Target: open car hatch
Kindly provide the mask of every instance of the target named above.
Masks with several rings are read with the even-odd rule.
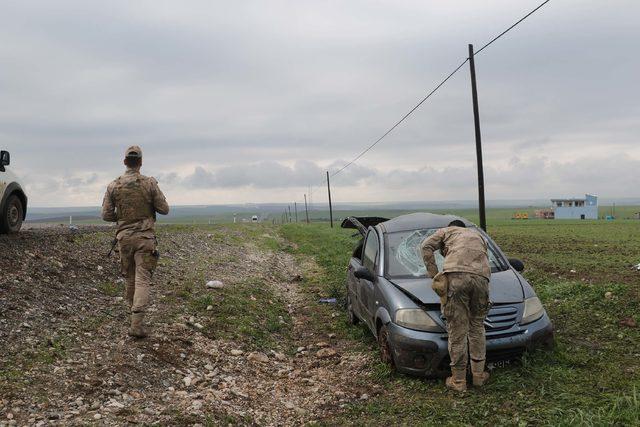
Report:
[[[378,224],[389,220],[388,218],[376,217],[346,217],[341,224],[341,228],[353,229],[357,229],[364,237],[368,228],[368,227],[377,225]]]

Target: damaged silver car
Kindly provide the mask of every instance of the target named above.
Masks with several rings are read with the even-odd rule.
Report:
[[[389,220],[377,217],[349,217],[343,221],[342,227],[357,229],[362,237],[349,262],[347,277],[347,308],[350,322],[356,324],[361,321],[365,323],[377,339],[383,361],[392,365],[400,372],[431,377],[445,375],[449,369],[449,359],[447,345],[446,320],[440,310],[439,298],[431,288],[431,279],[427,278],[419,247],[424,238],[455,219],[460,219],[469,227],[476,227],[467,220],[455,216],[424,213],[414,213]],[[530,285],[521,274],[524,264],[516,259],[508,259],[486,233],[478,228],[488,243],[491,269],[490,294],[492,306],[485,321],[487,344],[487,360],[491,366],[501,366],[519,358],[524,352],[539,347],[551,348],[553,344],[553,329],[552,324],[541,302]],[[438,267],[442,270],[443,256],[436,252]]]

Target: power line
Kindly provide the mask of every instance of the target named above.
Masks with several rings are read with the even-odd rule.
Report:
[[[546,0],[515,23],[501,33],[475,52],[474,56],[479,54],[482,51],[489,46],[508,32],[519,24],[538,10],[551,0]]]
[[[456,73],[465,65],[468,60],[468,57],[430,92],[388,130],[380,137],[352,160],[346,164],[340,169],[332,174],[332,177],[337,175],[356,161],[373,148],[396,128],[415,111],[441,87]]]
[[[407,113],[380,137],[374,142],[361,152],[354,158],[337,171],[331,174],[331,178],[339,174],[358,160],[379,143],[404,121],[414,112],[455,74],[466,64],[469,58],[467,58],[457,67],[430,92]],[[474,53],[475,56],[485,49],[538,10],[551,0],[546,0],[519,20],[491,40]],[[320,184],[322,185],[326,183],[326,179]]]

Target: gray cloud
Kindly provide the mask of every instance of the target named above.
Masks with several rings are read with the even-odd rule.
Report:
[[[381,134],[465,56],[468,41],[480,45],[539,3],[535,0],[478,2],[366,1],[304,3],[292,1],[208,2],[93,2],[62,0],[52,3],[25,1],[7,3],[0,18],[0,68],[0,147],[11,150],[15,170],[26,178],[33,205],[99,204],[106,183],[121,172],[123,148],[135,143],[145,148],[145,170],[165,183],[169,197],[179,203],[278,201],[299,197],[308,185],[322,181],[325,169],[336,170]],[[550,3],[477,58],[482,126],[487,172],[487,188],[498,193],[491,198],[535,196],[591,191],[612,196],[635,195],[626,172],[605,174],[604,159],[628,157],[625,167],[635,166],[640,154],[637,137],[640,132],[640,88],[635,83],[639,61],[632,53],[639,35],[639,2],[622,0],[614,7],[595,0]],[[473,129],[468,76],[466,67],[378,147],[334,180],[342,200],[455,199],[475,196]]]

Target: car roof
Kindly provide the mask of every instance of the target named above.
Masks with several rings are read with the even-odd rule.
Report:
[[[422,212],[418,212],[399,216],[387,221],[383,222],[378,225],[383,231],[384,233],[388,233],[429,228],[442,228],[448,226],[449,223],[454,220],[461,220],[468,226],[472,226],[476,225],[462,217],[451,215],[444,215]]]

